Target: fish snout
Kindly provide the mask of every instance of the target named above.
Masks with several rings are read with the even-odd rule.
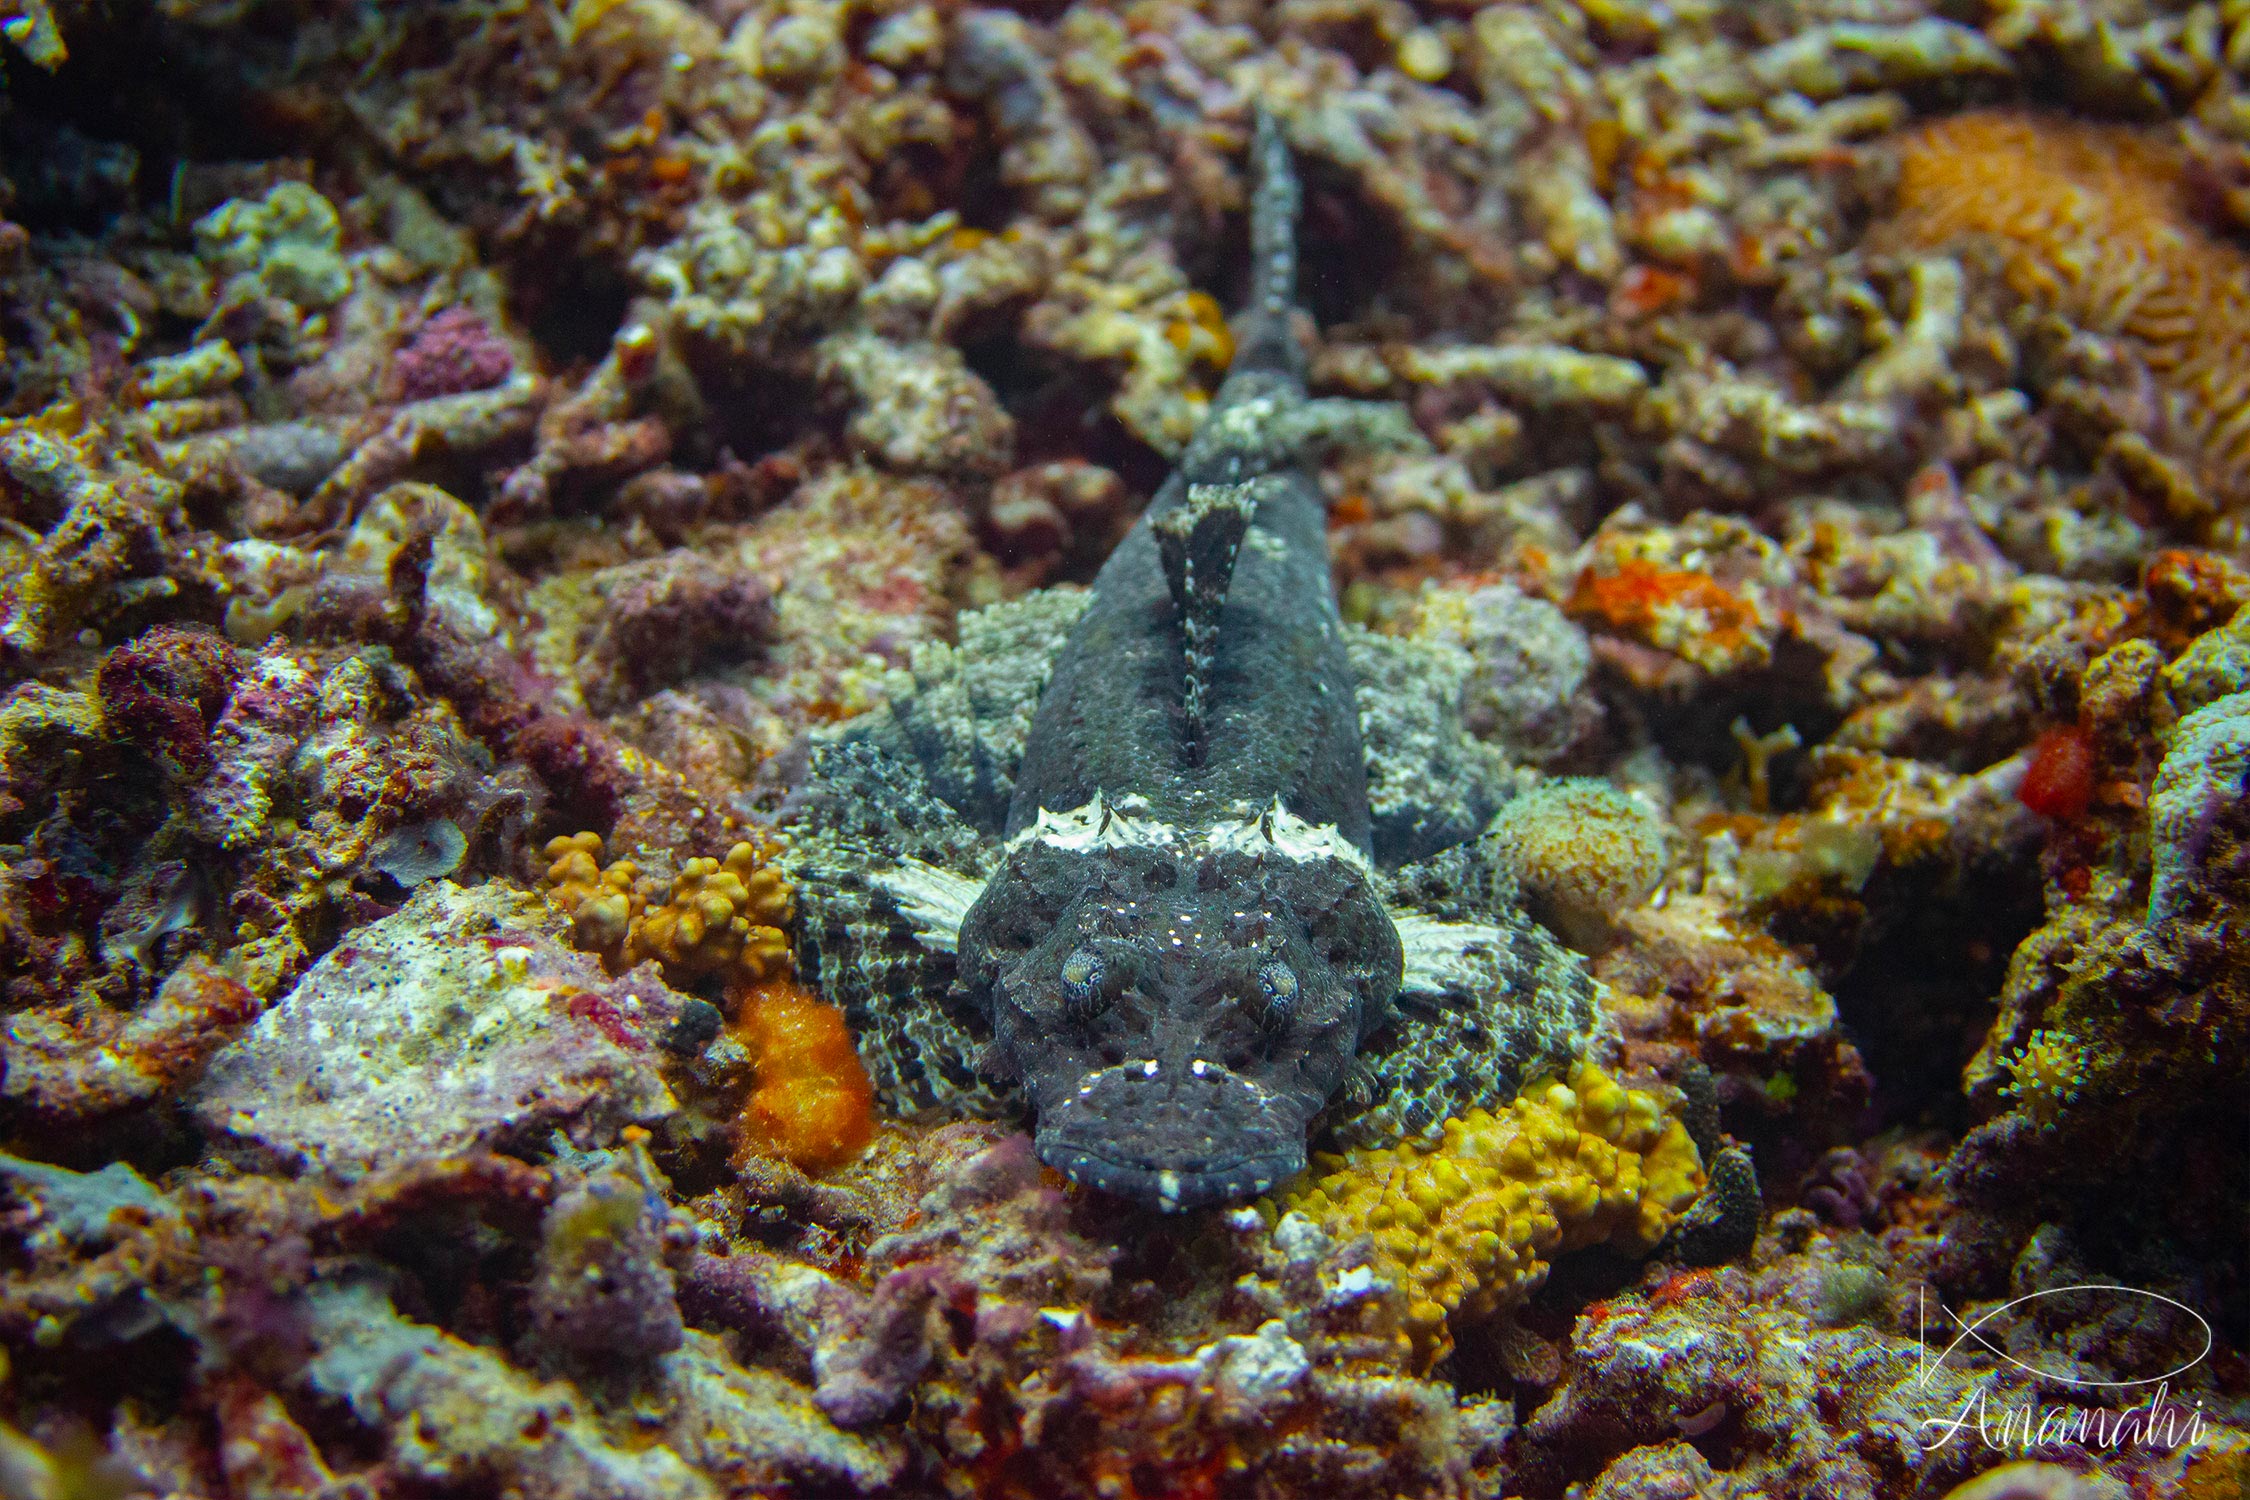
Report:
[[[1184,1064],[1132,1061],[1090,1072],[1060,1101],[1042,1106],[1035,1140],[1040,1158],[1077,1182],[1174,1212],[1261,1194],[1303,1169],[1305,1121],[1297,1105],[1219,1063],[1195,1058]]]

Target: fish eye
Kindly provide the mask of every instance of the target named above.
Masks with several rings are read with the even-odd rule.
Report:
[[[1261,965],[1257,972],[1258,989],[1265,1004],[1269,1024],[1284,1025],[1293,1011],[1299,990],[1299,980],[1290,965],[1279,959],[1272,959]]]
[[[1061,969],[1061,981],[1066,1003],[1073,1009],[1082,1010],[1092,1006],[1100,997],[1106,967],[1100,955],[1090,948],[1081,946],[1066,956]]]

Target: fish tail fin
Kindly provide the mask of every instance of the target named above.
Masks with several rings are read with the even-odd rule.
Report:
[[[1250,301],[1240,320],[1233,371],[1264,370],[1303,381],[1306,360],[1292,328],[1298,269],[1296,234],[1301,192],[1291,153],[1278,119],[1266,105],[1257,105],[1250,151],[1252,276]]]

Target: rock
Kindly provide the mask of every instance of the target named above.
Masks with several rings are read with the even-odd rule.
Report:
[[[615,980],[548,934],[545,908],[501,884],[465,889],[440,879],[425,884],[402,910],[348,935],[243,1037],[214,1058],[197,1103],[206,1125],[296,1167],[356,1176],[407,1154],[465,1152],[571,1125],[593,1135],[670,1112],[673,1102],[658,1074],[660,1042],[685,1005],[648,966]]]

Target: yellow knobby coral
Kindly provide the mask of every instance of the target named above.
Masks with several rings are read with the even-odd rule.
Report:
[[[549,841],[544,851],[551,864],[541,883],[550,900],[573,918],[573,940],[578,947],[613,959],[617,957],[643,904],[636,889],[637,866],[622,860],[605,867],[600,864],[603,842],[599,834],[583,832]]]
[[[756,981],[788,972],[790,950],[783,929],[793,915],[793,900],[787,883],[756,845],[744,841],[733,846],[723,862],[706,857],[689,859],[673,883],[669,902],[650,910],[633,925],[624,949],[627,964],[654,957],[675,977],[691,978],[735,974]]]
[[[737,842],[723,860],[701,857],[687,860],[662,904],[651,904],[655,893],[629,860],[601,865],[601,836],[587,832],[551,840],[544,850],[551,863],[541,883],[550,900],[572,917],[574,942],[621,967],[657,960],[676,984],[711,977],[735,977],[754,982],[786,974],[791,964],[785,929],[793,914],[793,898],[786,882],[758,844]]]
[[[1371,1235],[1375,1273],[1406,1292],[1406,1326],[1423,1361],[1432,1364],[1451,1350],[1448,1318],[1482,1319],[1518,1306],[1544,1283],[1553,1256],[1606,1241],[1638,1254],[1655,1248],[1701,1191],[1706,1179],[1696,1146],[1653,1095],[1621,1086],[1593,1065],[1581,1063],[1564,1083],[1534,1084],[1499,1114],[1478,1109],[1444,1124],[1440,1141],[1322,1157],[1318,1169],[1267,1203],[1271,1214],[1302,1213],[1339,1240]]]
[[[1933,122],[1904,137],[1895,227],[1909,244],[1933,248],[1965,236],[1995,241],[2003,248],[2006,280],[2019,295],[2085,329],[2123,337],[2143,359],[2166,396],[2171,440],[2226,501],[2250,499],[2250,429],[2241,418],[2250,387],[2250,255],[2202,228],[2193,209],[2192,171],[2186,154],[2168,140],[2129,129],[2006,112],[1980,112]]]
[[[2012,1077],[2000,1090],[2033,1120],[2043,1125],[2053,1123],[2076,1097],[2088,1078],[2086,1050],[2068,1033],[2043,1029],[2034,1031],[2023,1051],[2007,1060]]]

